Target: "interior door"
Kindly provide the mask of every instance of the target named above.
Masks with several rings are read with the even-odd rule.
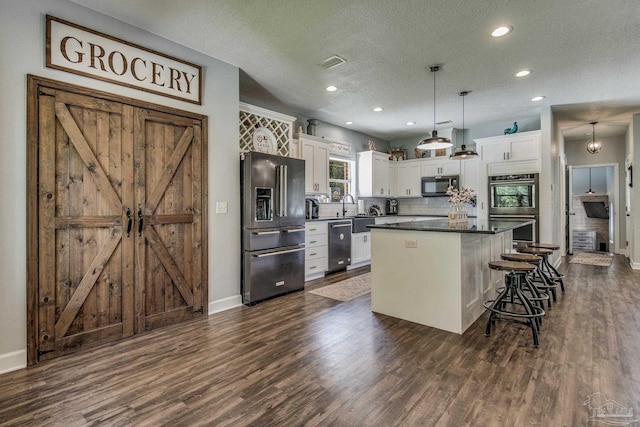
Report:
[[[38,355],[41,360],[61,355],[81,347],[111,341],[133,334],[133,239],[126,234],[133,205],[133,188],[124,184],[131,179],[131,168],[125,159],[132,157],[131,127],[132,123],[132,107],[63,91],[44,88],[39,91],[38,198],[38,257]]]
[[[573,255],[573,248],[572,244],[573,240],[573,219],[576,213],[573,211],[572,192],[573,167],[569,164],[566,169],[565,184],[566,182],[565,197],[566,227],[566,246],[568,255]]]
[[[136,333],[203,315],[202,222],[203,178],[202,162],[202,130],[200,121],[136,108],[134,129],[135,139],[135,160],[134,164],[136,216],[136,296],[135,301]]]
[[[87,347],[113,341],[164,325],[203,315],[206,311],[206,213],[206,146],[205,117],[40,78],[29,75],[27,169],[28,202],[27,207],[27,301],[28,365]]]

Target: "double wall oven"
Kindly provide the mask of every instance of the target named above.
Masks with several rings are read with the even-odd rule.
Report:
[[[513,242],[522,244],[538,241],[539,235],[538,225],[539,215],[539,174],[516,174],[512,175],[489,176],[489,220],[512,221],[524,221],[534,220],[533,224],[513,229]]]

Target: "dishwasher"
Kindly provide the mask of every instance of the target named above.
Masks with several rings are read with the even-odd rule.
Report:
[[[327,273],[330,273],[346,269],[351,262],[351,234],[352,224],[351,219],[347,221],[333,221],[329,223],[328,248],[328,268]]]

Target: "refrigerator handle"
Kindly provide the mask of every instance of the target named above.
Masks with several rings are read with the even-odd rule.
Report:
[[[283,164],[282,169],[283,174],[282,180],[283,196],[281,199],[282,206],[281,211],[282,211],[281,216],[285,217],[288,216],[287,208],[288,204],[288,166]]]

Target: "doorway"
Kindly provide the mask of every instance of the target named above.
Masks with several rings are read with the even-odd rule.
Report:
[[[579,251],[597,251],[618,253],[620,249],[619,236],[619,195],[618,164],[595,164],[593,165],[584,165],[568,166],[567,171],[568,178],[565,204],[567,208],[567,250],[569,254]]]
[[[29,365],[58,356],[204,315],[207,301],[206,238],[206,117],[37,77],[28,76],[28,160],[28,209],[27,356]]]

